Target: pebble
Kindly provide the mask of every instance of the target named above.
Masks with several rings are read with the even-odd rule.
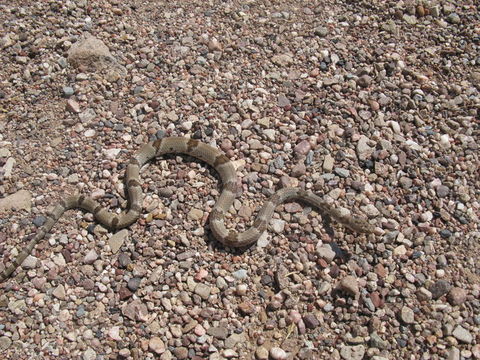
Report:
[[[246,279],[248,275],[248,271],[244,269],[240,269],[232,273],[232,275],[235,279],[240,280],[244,280]]]
[[[340,355],[343,359],[348,360],[360,360],[364,358],[365,353],[365,349],[363,345],[356,345],[354,346],[343,346],[340,350]]]
[[[123,229],[119,231],[112,235],[108,241],[110,248],[113,253],[117,253],[124,243],[128,238],[128,231],[127,229]]]
[[[255,356],[257,360],[268,360],[269,354],[269,352],[265,347],[261,346],[257,348],[255,352]]]
[[[66,86],[62,88],[62,92],[64,97],[68,97],[67,98],[72,96],[73,94],[74,96],[74,89],[71,87]]]
[[[161,354],[165,352],[165,345],[161,338],[155,336],[151,338],[150,339],[148,345],[149,349],[153,352],[157,354]]]
[[[202,299],[207,300],[209,297],[211,292],[211,288],[207,285],[200,283],[196,284],[196,285],[194,290],[195,294],[199,295]]]
[[[447,297],[447,299],[451,305],[460,305],[464,303],[466,301],[467,293],[464,289],[458,287],[454,287],[448,292]]]
[[[278,219],[272,219],[271,222],[271,226],[273,231],[280,234],[284,232],[285,227],[286,223],[284,220]]]
[[[28,255],[25,259],[22,264],[22,267],[25,269],[33,269],[37,266],[38,260],[39,259],[31,255]]]
[[[53,290],[52,295],[58,299],[63,300],[65,300],[66,296],[66,293],[64,285],[60,284]]]
[[[350,295],[355,296],[359,295],[359,290],[358,283],[356,278],[352,276],[345,276],[340,282],[338,286],[339,290],[343,291]]]
[[[83,360],[95,360],[97,356],[97,354],[92,348],[88,347],[83,354]]]
[[[415,322],[415,318],[413,310],[406,306],[403,306],[400,313],[400,318],[404,323],[408,324],[412,324]]]
[[[452,286],[451,285],[448,281],[444,280],[438,280],[428,289],[431,293],[433,299],[437,299],[446,294],[449,292]]]
[[[83,260],[84,263],[87,264],[92,264],[98,259],[98,255],[94,249],[92,249],[86,254]]]
[[[454,330],[452,334],[455,338],[461,342],[470,344],[473,340],[473,337],[471,333],[460,325],[458,325]]]
[[[316,251],[318,255],[318,256],[327,261],[327,263],[328,263],[332,262],[336,255],[335,251],[333,251],[333,250],[329,244],[320,244],[320,246],[317,246]]]
[[[272,347],[269,352],[270,356],[273,360],[286,360],[288,357],[287,353],[282,349],[278,347]]]
[[[73,113],[80,113],[80,105],[76,101],[72,99],[68,99],[66,103],[66,106],[67,110]]]

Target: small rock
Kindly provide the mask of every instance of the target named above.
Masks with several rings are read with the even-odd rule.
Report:
[[[189,219],[194,220],[201,220],[203,217],[204,213],[202,210],[194,208],[193,208],[189,211],[188,215]]]
[[[211,51],[221,51],[222,49],[222,47],[218,40],[216,38],[212,38],[209,42],[208,45],[208,49]]]
[[[89,264],[93,264],[98,258],[98,256],[95,250],[93,249],[91,250],[90,250],[84,258],[84,263]]]
[[[458,305],[462,304],[466,301],[467,293],[464,289],[457,287],[453,287],[449,292],[447,295],[447,299],[451,305]]]
[[[284,220],[278,219],[272,219],[271,222],[271,226],[273,231],[280,234],[284,232],[286,222]]]
[[[128,238],[128,231],[127,229],[123,229],[113,234],[108,241],[108,243],[111,249],[112,253],[117,253],[123,244]]]
[[[306,167],[304,163],[300,163],[296,165],[295,165],[292,170],[292,176],[298,178],[306,174]]]
[[[356,81],[358,86],[365,88],[371,85],[372,81],[372,78],[368,75],[362,75]]]
[[[447,20],[448,22],[453,24],[457,24],[461,22],[461,20],[458,14],[456,13],[452,13],[448,15]]]
[[[29,192],[25,190],[20,190],[15,193],[5,197],[5,198],[0,199],[0,212],[6,211],[15,210],[24,210],[31,211],[31,196]]]
[[[39,259],[31,255],[28,255],[25,259],[21,266],[25,269],[33,269],[37,266],[38,260]]]
[[[323,26],[321,26],[314,29],[314,33],[316,36],[323,37],[327,36],[328,32],[328,28]]]
[[[472,335],[469,331],[462,327],[463,326],[458,325],[455,329],[452,334],[455,338],[461,342],[470,344],[473,340],[473,336]]]
[[[265,347],[261,346],[260,347],[256,349],[255,354],[256,359],[259,360],[268,360],[269,354],[268,350]]]
[[[149,340],[149,344],[148,345],[150,350],[154,352],[154,353],[161,354],[165,352],[165,345],[163,341],[158,337],[154,336]]]
[[[285,107],[290,105],[291,104],[289,99],[283,94],[280,94],[278,97],[278,106],[281,107]]]
[[[334,171],[336,174],[343,178],[346,178],[350,176],[350,171],[346,169],[340,168],[335,168]]]
[[[68,99],[66,105],[66,109],[71,112],[76,113],[80,113],[80,105],[76,101],[72,99]]]
[[[286,352],[282,349],[278,347],[272,347],[270,350],[270,357],[274,360],[286,360],[287,358],[288,357]]]
[[[176,359],[183,360],[188,358],[188,349],[185,347],[178,347],[173,350],[173,353],[176,358]]]
[[[211,292],[211,288],[208,286],[202,283],[198,283],[195,287],[194,292],[198,295],[204,300],[207,300],[209,297]]]
[[[228,335],[228,330],[224,327],[221,326],[217,327],[211,327],[207,330],[207,334],[221,340],[225,340],[226,339]]]
[[[244,269],[240,269],[232,273],[232,275],[235,279],[239,280],[243,280],[247,278],[248,274],[248,271]]]
[[[83,354],[83,360],[95,360],[97,356],[96,352],[91,348],[87,348]]]
[[[338,286],[338,289],[347,293],[353,296],[357,296],[359,294],[359,290],[358,283],[356,278],[352,276],[345,276],[340,282]]]
[[[305,140],[303,140],[294,147],[294,150],[295,154],[300,155],[306,155],[311,149],[311,145],[309,141]]]
[[[280,67],[283,67],[291,65],[293,62],[293,58],[291,55],[287,54],[282,54],[278,55],[274,55],[271,59],[272,62],[276,65]]]
[[[61,284],[60,284],[53,290],[52,295],[57,298],[61,300],[65,300],[66,294],[64,286]]]
[[[328,173],[332,172],[334,164],[334,158],[329,154],[327,154],[324,159],[323,165],[323,169]]]
[[[429,289],[430,293],[431,291],[432,297],[433,299],[437,299],[446,294],[449,292],[452,286],[451,285],[448,281],[444,280],[439,280],[433,284]]]
[[[251,302],[245,301],[247,302],[243,302],[238,305],[238,308],[241,313],[245,315],[250,315],[255,312],[255,307]]]
[[[365,349],[363,345],[357,345],[355,346],[345,346],[341,348],[340,353],[341,357],[346,360],[359,360],[363,359],[365,353]]]
[[[314,314],[308,314],[303,317],[303,321],[308,329],[313,329],[317,328],[320,324],[319,320],[317,318]]]
[[[406,306],[403,306],[400,313],[400,318],[403,322],[407,324],[411,324],[415,322],[414,314],[413,310]]]
[[[133,292],[135,292],[138,288],[140,284],[141,280],[141,278],[135,277],[129,280],[127,284],[128,289],[132,291]]]
[[[316,251],[319,256],[327,261],[327,263],[330,263],[334,259],[336,254],[333,250],[329,244],[322,244],[316,248]]]
[[[71,87],[66,86],[62,88],[62,92],[63,96],[69,98],[67,97],[71,97],[74,93],[74,89]]]

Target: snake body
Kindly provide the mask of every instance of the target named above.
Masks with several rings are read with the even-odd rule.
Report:
[[[0,274],[0,283],[8,278],[33,250],[37,243],[45,237],[59,219],[67,210],[77,208],[82,209],[93,214],[96,221],[112,231],[127,227],[133,223],[140,217],[142,210],[143,197],[140,179],[140,170],[143,165],[152,159],[167,154],[186,154],[203,161],[210,165],[219,173],[223,186],[222,191],[209,216],[210,226],[213,234],[217,240],[226,246],[233,247],[245,247],[256,242],[266,229],[273,215],[275,209],[279,204],[292,200],[298,200],[314,207],[356,232],[368,233],[373,231],[373,226],[361,218],[343,215],[317,195],[309,191],[305,191],[299,188],[288,187],[275,192],[265,203],[257,215],[252,226],[242,233],[226,228],[224,219],[236,196],[237,184],[236,172],[233,163],[219,150],[197,140],[181,137],[168,137],[142,145],[130,161],[126,170],[126,180],[128,195],[128,210],[118,214],[109,211],[92,198],[82,195],[72,195],[63,199],[47,214],[45,222],[25,248],[18,255]]]

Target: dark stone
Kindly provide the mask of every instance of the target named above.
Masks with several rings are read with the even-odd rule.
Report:
[[[125,253],[121,253],[118,258],[119,267],[122,268],[126,268],[132,261],[129,255]]]
[[[124,300],[127,299],[133,295],[133,294],[129,289],[125,287],[121,287],[119,291],[119,296],[120,300]]]
[[[437,299],[446,294],[449,292],[452,286],[448,281],[444,280],[439,280],[433,284],[429,289],[429,290],[432,294],[432,299]]]
[[[308,314],[303,317],[303,319],[305,326],[309,329],[314,329],[320,325],[320,323],[316,316],[313,314]]]
[[[129,280],[127,284],[128,289],[132,291],[133,292],[135,292],[138,288],[140,284],[141,280],[141,278],[134,277]]]

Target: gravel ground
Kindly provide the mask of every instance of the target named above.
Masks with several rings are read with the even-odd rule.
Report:
[[[231,213],[231,225],[241,230],[252,223],[252,213],[276,189],[289,184],[319,192],[337,206],[368,217],[378,230],[369,236],[352,234],[310,209],[291,202],[278,208],[269,230],[256,245],[243,251],[224,248],[211,238],[207,218],[221,187],[213,169],[188,157],[171,156],[147,165],[142,172],[145,193],[144,216],[133,226],[114,235],[92,222],[92,215],[70,210],[9,280],[0,285],[0,351],[4,359],[345,359],[480,359],[479,156],[480,22],[478,1],[292,1],[135,1],[131,0],[25,1],[0,1],[0,60],[0,270],[44,221],[44,213],[64,195],[77,191],[93,195],[115,210],[125,206],[123,179],[125,165],[141,143],[168,135],[185,135],[221,148],[236,163],[242,183],[242,192]],[[80,45],[89,33],[97,57],[83,57]]]

